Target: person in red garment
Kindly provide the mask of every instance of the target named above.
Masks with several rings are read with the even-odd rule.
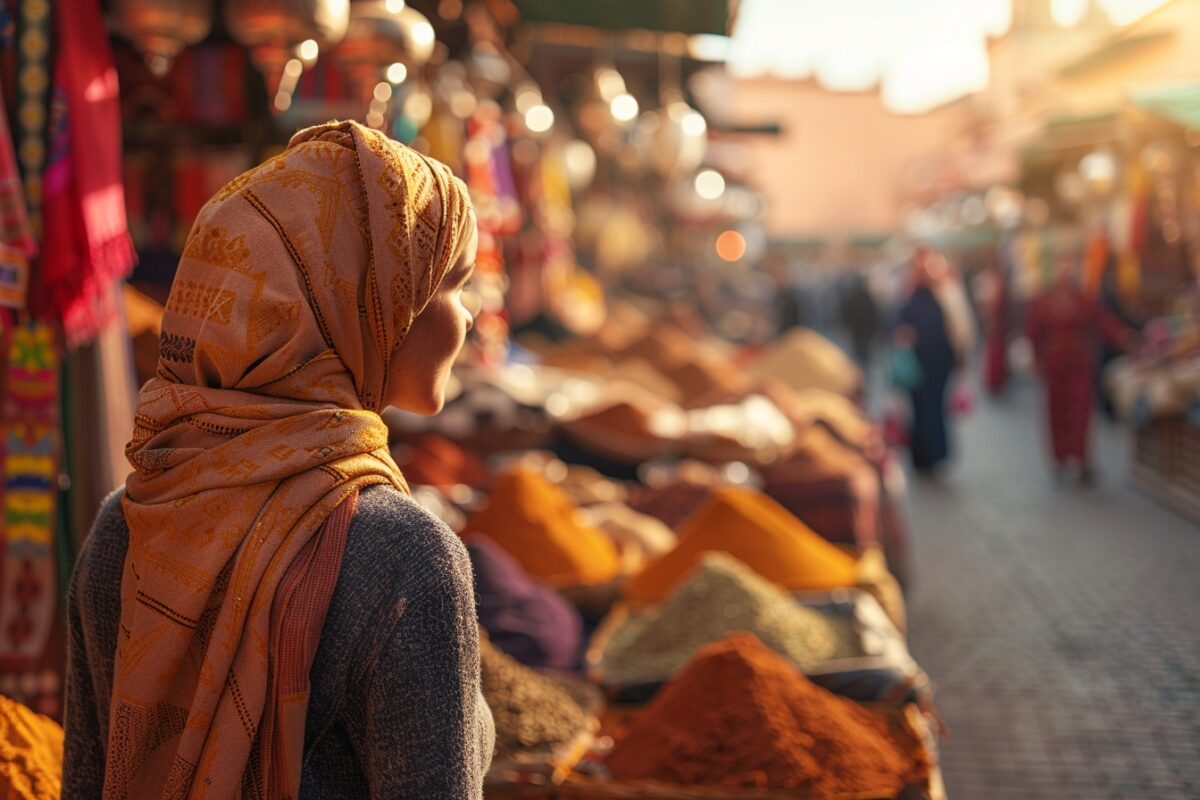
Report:
[[[1060,477],[1070,468],[1077,468],[1080,481],[1089,486],[1094,480],[1095,474],[1088,452],[1088,431],[1094,403],[1094,375],[1099,338],[1128,347],[1136,340],[1138,335],[1084,293],[1080,280],[1080,266],[1077,254],[1067,251],[1059,254],[1053,283],[1032,302],[1028,317],[1028,335],[1033,347],[1038,372],[1045,384],[1051,449],[1056,475]]]

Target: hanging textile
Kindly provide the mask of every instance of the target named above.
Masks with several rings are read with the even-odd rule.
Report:
[[[57,717],[61,711],[61,673],[64,660],[64,640],[58,610],[58,564],[62,541],[56,534],[60,448],[59,423],[59,353],[56,335],[49,323],[31,321],[4,330],[3,351],[6,356],[0,406],[0,451],[2,499],[0,534],[0,691],[45,714]],[[50,79],[51,7],[48,0],[25,0],[19,4],[15,40],[16,112],[12,134],[24,197],[5,191],[3,212],[6,243],[14,230],[18,247],[35,256],[33,245],[41,236],[41,207]],[[24,242],[18,204],[23,200],[30,242]],[[28,284],[18,306],[24,306],[28,299]],[[6,170],[4,176],[12,180],[16,176]]]
[[[58,487],[58,352],[52,331],[44,325],[28,323],[13,329],[7,355],[3,433],[5,443],[3,573],[0,582],[0,672],[10,675],[34,670],[42,663],[55,622],[58,588],[56,576],[55,504]],[[45,683],[39,674],[32,683],[35,690],[17,698],[27,702]]]
[[[1094,300],[1099,296],[1110,252],[1110,243],[1106,232],[1102,229],[1096,229],[1091,233],[1086,246],[1083,262],[1083,287],[1086,296]]]
[[[22,309],[25,305],[30,261],[36,253],[37,248],[27,215],[23,185],[12,147],[12,138],[4,105],[0,102],[0,306],[11,309]]]
[[[135,259],[126,224],[122,175],[120,120],[117,77],[98,0],[62,0],[54,4],[56,22],[54,86],[50,119],[49,154],[42,182],[42,225],[51,234],[45,237],[30,306],[37,318],[60,320],[69,346],[88,340],[113,319],[116,308],[115,281],[127,275]]]

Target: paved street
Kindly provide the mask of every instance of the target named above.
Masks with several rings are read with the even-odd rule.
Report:
[[[1038,394],[1026,386],[998,403],[983,401],[958,432],[959,459],[939,483],[911,482],[915,581],[910,596],[911,649],[938,685],[938,707],[950,731],[942,746],[944,767],[950,800],[1157,798],[1200,798],[1200,528],[1134,492],[1127,482],[1126,431],[1098,423],[1094,431],[1101,469],[1099,488],[1054,487],[1043,457]]]

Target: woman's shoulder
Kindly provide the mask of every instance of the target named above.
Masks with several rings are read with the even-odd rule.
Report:
[[[396,589],[417,592],[431,585],[451,583],[470,588],[472,584],[470,562],[461,539],[443,522],[407,495],[389,486],[371,486],[361,492],[357,511],[351,524],[343,561],[342,576],[347,582],[371,585],[380,580]]]
[[[101,503],[91,528],[76,557],[72,584],[80,589],[96,586],[107,588],[119,585],[128,544],[128,530],[121,502],[124,492],[123,487],[110,493]]]

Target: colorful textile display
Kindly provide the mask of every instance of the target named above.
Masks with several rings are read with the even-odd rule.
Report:
[[[50,147],[42,184],[42,227],[53,234],[44,238],[37,277],[30,300],[30,308],[38,318],[60,321],[69,346],[91,339],[116,313],[115,281],[128,273],[136,259],[126,223],[122,176],[120,113],[116,73],[98,0],[75,0],[55,3],[56,23],[54,85],[49,137]]]
[[[31,322],[13,330],[8,355],[4,417],[4,477],[3,572],[0,581],[0,672],[33,670],[41,660],[54,625],[58,591],[55,563],[55,506],[58,489],[58,355],[53,333],[47,326]]]
[[[17,309],[25,308],[30,261],[36,253],[37,247],[29,222],[23,188],[12,145],[12,139],[5,110],[0,103],[0,306]]]

